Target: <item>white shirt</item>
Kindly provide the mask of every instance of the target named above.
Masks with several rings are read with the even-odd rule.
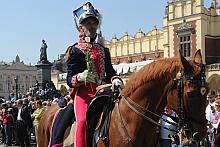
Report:
[[[166,129],[165,128],[168,128],[175,130],[177,129],[175,125],[169,123],[169,122],[174,123],[175,123],[171,118],[165,115],[162,115],[162,119],[160,119],[160,122],[162,126],[166,127],[164,128],[162,127],[161,126],[160,134],[160,138],[163,139],[171,139],[167,136],[170,134],[170,135],[174,135],[177,133]],[[177,117],[176,113],[174,112],[170,115],[176,117]],[[163,121],[165,120],[169,121],[167,122]]]
[[[214,107],[215,103],[213,102],[214,103],[209,103],[206,108],[205,113],[206,111],[206,119],[210,122],[212,122],[214,118],[215,113],[212,113],[212,111],[211,107]]]
[[[18,112],[17,120],[22,120],[21,115],[21,107],[20,109],[19,107]]]

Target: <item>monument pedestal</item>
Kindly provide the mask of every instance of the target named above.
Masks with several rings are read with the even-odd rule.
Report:
[[[46,83],[51,83],[51,68],[52,64],[48,61],[46,62],[38,62],[38,64],[34,66],[38,67],[37,68],[37,79],[39,84],[39,88],[41,89],[45,89],[46,87]]]

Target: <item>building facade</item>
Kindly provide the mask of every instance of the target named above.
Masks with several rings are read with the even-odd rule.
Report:
[[[141,29],[133,36],[130,35],[126,32],[124,36],[117,38],[116,36],[111,39],[111,41],[105,41],[105,46],[110,49],[111,56],[112,58],[112,62],[113,64],[126,63],[131,63],[138,62],[146,60],[154,60],[160,58],[164,56],[163,53],[164,53],[163,48],[163,32],[160,30],[155,26],[152,30],[147,33],[142,32]]]
[[[216,0],[210,0],[210,7],[206,8],[204,5],[204,0],[169,0],[165,8],[165,12],[163,20],[163,28],[158,30],[155,26],[150,32],[145,33],[140,30],[134,36],[128,35],[128,33],[121,37],[117,38],[116,36],[111,39],[111,41],[105,41],[105,45],[110,49],[113,64],[119,64],[125,62],[125,63],[134,62],[151,59],[156,60],[156,59],[165,57],[166,58],[177,56],[179,55],[179,49],[183,56],[188,57],[193,57],[196,50],[200,49],[202,53],[204,63],[206,64],[207,70],[207,77],[211,90],[217,91],[220,87],[220,66],[220,8]]]
[[[36,84],[36,79],[37,69],[35,66],[27,65],[26,65],[22,62],[20,62],[20,59],[18,55],[17,54],[15,61],[14,61],[11,63],[0,62],[0,97],[9,98],[10,94],[13,93],[15,94],[16,92],[16,80],[14,79],[17,79],[17,91],[19,95],[26,94],[29,90],[30,87]]]
[[[204,63],[207,65],[207,78],[211,89],[217,92],[220,88],[220,84],[215,84],[219,77],[220,65],[219,67],[220,59],[220,8],[218,5],[217,0],[210,0],[210,5],[208,9],[204,5],[204,0],[172,0],[167,4],[165,12],[165,16],[163,20],[164,34],[164,57],[172,57],[177,55],[180,48],[182,55],[192,57],[197,49],[201,49]]]
[[[127,32],[121,37],[114,36],[111,40],[105,40],[104,42],[105,46],[109,48],[111,55],[113,64],[116,65],[127,63],[131,63],[140,62],[148,60],[156,60],[160,58],[167,58],[171,57],[178,56],[180,50],[181,54],[186,57],[193,57],[194,53],[199,49],[201,50],[204,64],[206,64],[207,74],[207,80],[212,90],[217,91],[220,89],[220,29],[220,8],[218,5],[217,0],[210,0],[210,4],[207,9],[204,5],[204,0],[169,0],[165,8],[163,22],[163,26],[160,30],[155,26],[148,32],[144,32],[140,29],[134,36],[128,34]],[[62,85],[66,85],[64,84],[65,80],[61,72],[57,79],[57,89]],[[121,71],[125,74],[125,79],[131,72]]]

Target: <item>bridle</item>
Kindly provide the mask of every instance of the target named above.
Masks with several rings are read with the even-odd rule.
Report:
[[[189,117],[186,115],[186,111],[184,107],[184,86],[186,81],[192,82],[196,82],[199,86],[200,95],[205,97],[207,93],[207,86],[205,72],[205,66],[203,63],[200,68],[201,68],[201,73],[197,76],[191,76],[186,73],[182,72],[178,72],[170,87],[168,89],[166,93],[166,97],[172,90],[176,89],[177,90],[178,104],[178,115],[179,121],[174,123],[166,120],[166,122],[167,122],[173,125],[177,126],[177,130],[173,130],[169,128],[167,128],[163,126],[157,121],[153,120],[153,119],[146,115],[146,113],[149,113],[159,118],[162,118],[159,115],[141,106],[128,97],[123,96],[120,88],[118,88],[118,91],[122,99],[129,108],[146,121],[152,123],[157,126],[162,127],[171,131],[183,133],[186,130],[190,130],[191,134],[190,136],[192,139],[192,133],[193,131],[188,122],[192,122],[198,124],[204,124],[207,122],[205,121],[198,121],[194,119]],[[114,101],[119,102],[118,98]],[[116,106],[119,110],[119,107],[117,103]],[[123,129],[126,129],[125,125]],[[128,140],[133,140],[129,137],[130,139]],[[123,118],[120,119],[123,121]]]
[[[181,137],[184,132],[185,134],[186,130],[190,132],[186,135],[184,136],[192,138],[194,138],[194,134],[199,132],[194,132],[190,124],[191,123],[202,125],[208,124],[206,123],[208,122],[204,119],[205,120],[197,120],[187,115],[184,103],[184,88],[185,84],[183,84],[187,81],[194,83],[199,87],[199,95],[205,98],[206,93],[207,95],[208,88],[206,80],[205,69],[205,65],[203,64],[200,66],[201,70],[200,74],[197,76],[191,76],[187,74],[181,74],[180,72],[178,73],[177,74],[175,83],[176,82],[178,102],[178,119],[179,117],[178,127],[177,129],[180,134]],[[191,97],[189,96],[188,96],[189,98]],[[181,142],[181,139],[180,137],[180,139]]]

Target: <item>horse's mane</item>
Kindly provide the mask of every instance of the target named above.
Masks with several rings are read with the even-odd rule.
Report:
[[[148,82],[155,80],[160,80],[163,78],[164,78],[163,80],[170,79],[171,77],[174,78],[174,74],[182,68],[182,65],[178,58],[164,58],[166,59],[161,59],[153,62],[147,65],[146,65],[138,71],[136,73],[132,74],[125,86],[123,90],[123,94],[126,96],[130,96],[130,94],[134,92],[137,88]]]

